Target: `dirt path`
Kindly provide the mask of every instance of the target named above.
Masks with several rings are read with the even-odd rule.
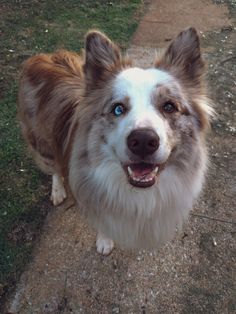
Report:
[[[16,291],[9,302],[8,309],[12,313],[158,313],[235,313],[236,309],[234,290],[235,286],[235,264],[236,260],[235,239],[235,175],[236,163],[235,122],[236,68],[236,29],[235,25],[236,9],[233,1],[228,0],[229,7],[222,0],[218,5],[209,0],[194,1],[152,0],[144,17],[133,39],[133,44],[129,50],[129,54],[134,57],[139,65],[147,66],[152,63],[156,48],[165,46],[170,39],[182,29],[190,25],[196,26],[201,32],[205,55],[209,63],[209,83],[220,119],[214,123],[210,142],[212,165],[204,195],[194,210],[181,235],[157,252],[127,252],[116,248],[108,258],[97,255],[95,247],[95,236],[81,220],[78,211],[69,200],[61,207],[55,208],[48,216],[41,239],[34,252],[35,256],[27,271],[23,274]]]

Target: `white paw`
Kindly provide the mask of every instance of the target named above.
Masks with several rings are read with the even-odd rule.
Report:
[[[55,206],[56,206],[62,203],[65,198],[67,197],[65,189],[63,184],[63,180],[59,175],[55,174],[54,174],[52,178],[52,187],[51,200]]]
[[[112,251],[114,247],[114,241],[100,234],[99,235],[98,233],[96,242],[97,252],[104,255],[109,255]]]
[[[67,196],[64,187],[63,187],[59,189],[56,189],[56,188],[52,190],[51,199],[52,203],[53,201],[54,206],[56,206],[62,203]]]

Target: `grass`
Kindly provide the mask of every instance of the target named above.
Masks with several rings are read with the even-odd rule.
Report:
[[[125,48],[137,25],[138,12],[142,4],[142,0],[116,0],[112,1],[72,0],[65,1],[61,0],[36,0],[32,1],[26,0],[2,0],[0,10],[0,93],[0,235],[0,302],[17,281],[22,270],[29,260],[34,241],[38,234],[44,218],[51,206],[49,202],[50,184],[49,178],[37,169],[27,152],[21,137],[16,118],[17,87],[20,65],[27,57],[40,52],[49,52],[61,48],[79,51],[83,46],[85,33],[91,28],[98,28],[106,33],[122,47]]]

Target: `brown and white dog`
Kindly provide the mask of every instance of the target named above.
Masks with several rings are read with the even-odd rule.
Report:
[[[30,58],[24,65],[20,86],[18,111],[23,134],[36,161],[41,169],[52,176],[52,201],[56,205],[62,202],[67,196],[63,181],[67,183],[82,212],[98,231],[97,249],[100,253],[109,254],[113,247],[113,240],[125,248],[155,248],[170,239],[187,216],[202,188],[207,164],[207,154],[205,137],[213,111],[209,104],[205,93],[204,74],[204,63],[201,56],[198,36],[194,28],[190,28],[177,35],[163,55],[156,59],[153,68],[145,69],[133,67],[131,60],[122,56],[119,48],[103,34],[97,31],[90,31],[86,37],[85,55],[81,56],[67,51],[61,51],[51,54],[41,54]]]

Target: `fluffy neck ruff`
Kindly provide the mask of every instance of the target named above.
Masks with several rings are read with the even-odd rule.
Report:
[[[105,161],[94,169],[89,168],[89,165],[80,165],[77,157],[73,163],[75,167],[70,171],[70,186],[75,197],[82,212],[94,228],[116,241],[121,247],[128,248],[156,248],[167,241],[172,238],[177,228],[181,227],[202,187],[206,165],[206,156],[203,150],[199,153],[200,159],[200,163],[197,170],[193,168],[189,164],[188,169],[180,169],[173,166],[167,167],[160,176],[159,183],[148,189],[133,188],[127,181],[126,177],[117,163]]]

